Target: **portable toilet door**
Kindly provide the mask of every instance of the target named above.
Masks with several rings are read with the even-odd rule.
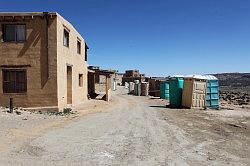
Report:
[[[207,83],[206,100],[206,107],[211,108],[217,108],[215,109],[219,108],[219,82],[217,78],[213,76],[207,76],[208,78]]]
[[[174,108],[178,108],[181,107],[182,101],[182,94],[183,86],[184,82],[183,77],[171,77],[169,83],[169,92],[170,106]]]
[[[160,83],[160,97],[161,99],[165,99],[169,100],[169,82],[168,81],[164,81]]]

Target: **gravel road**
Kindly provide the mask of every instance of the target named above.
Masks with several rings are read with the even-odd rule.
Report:
[[[121,88],[114,96],[116,104],[105,109],[105,111],[86,115],[79,118],[57,128],[53,128],[44,132],[40,135],[33,137],[12,145],[7,150],[0,152],[0,165],[95,165],[199,165],[250,165],[249,136],[249,117],[237,119],[228,117],[220,118],[220,115],[207,113],[200,113],[202,110],[196,111],[167,109],[162,107],[166,102],[158,99],[150,99],[146,97],[127,96]],[[245,125],[231,126],[225,125],[238,122]],[[223,126],[218,128],[218,125]]]

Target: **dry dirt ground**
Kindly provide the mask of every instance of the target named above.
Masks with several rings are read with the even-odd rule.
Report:
[[[0,112],[0,165],[91,165],[203,165],[250,165],[250,111],[246,109],[226,110],[197,110],[177,109],[163,108],[168,103],[163,100],[127,95],[123,88],[119,88],[113,97],[113,101],[109,103],[101,101],[91,100],[76,108],[78,113],[66,116],[59,116],[24,112],[20,115],[10,114],[4,112]]]

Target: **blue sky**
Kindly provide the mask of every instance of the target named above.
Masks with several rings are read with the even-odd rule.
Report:
[[[90,48],[89,53],[89,65],[98,65],[104,68],[110,68],[117,69],[121,72],[127,69],[137,69],[149,76],[165,76],[175,74],[195,74],[230,72],[250,72],[250,0],[69,0],[4,0],[0,0],[0,12],[13,11],[55,11],[59,13],[72,23],[87,41]]]

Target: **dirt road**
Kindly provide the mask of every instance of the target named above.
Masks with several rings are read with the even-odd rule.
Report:
[[[100,112],[83,116],[58,128],[53,128],[35,137],[29,138],[17,143],[14,143],[3,151],[0,151],[0,165],[144,165],[246,165],[250,165],[250,117],[248,112],[245,117],[240,116],[224,115],[212,111],[190,110],[179,110],[163,108],[163,106],[167,102],[157,99],[151,99],[147,97],[139,97],[127,95],[120,89],[114,97],[116,104]]]

